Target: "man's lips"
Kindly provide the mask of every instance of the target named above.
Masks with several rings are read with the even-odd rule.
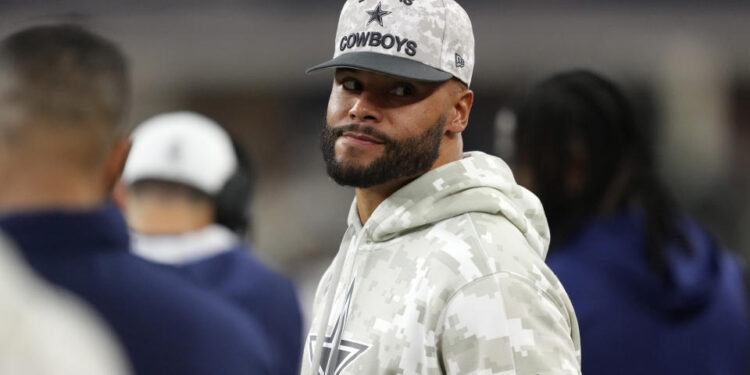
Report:
[[[366,134],[355,132],[350,131],[342,133],[341,137],[348,141],[356,144],[365,145],[374,145],[383,144],[383,141],[375,137]]]

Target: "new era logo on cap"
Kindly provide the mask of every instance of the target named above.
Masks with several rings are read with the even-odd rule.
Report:
[[[444,81],[454,77],[469,85],[473,71],[474,40],[471,22],[465,11],[453,0],[348,0],[343,7],[340,17],[336,36],[334,58],[327,62],[311,68],[307,72],[330,67],[345,67],[368,70],[394,76],[426,81]]]
[[[465,66],[465,62],[462,56],[457,53],[455,55],[455,60],[456,68],[462,68]]]

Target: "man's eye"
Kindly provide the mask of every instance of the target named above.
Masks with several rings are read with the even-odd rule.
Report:
[[[342,86],[347,90],[357,90],[359,89],[359,85],[357,81],[352,79],[347,79],[349,80],[345,80],[342,82]]]
[[[391,90],[392,94],[399,96],[408,96],[413,94],[413,88],[407,85],[400,85]]]

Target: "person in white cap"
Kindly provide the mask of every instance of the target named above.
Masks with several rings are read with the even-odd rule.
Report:
[[[246,210],[251,188],[251,181],[238,157],[243,155],[233,145],[231,138],[221,126],[210,119],[192,112],[175,112],[157,115],[138,126],[132,135],[133,145],[122,176],[125,215],[133,236],[133,251],[145,259],[158,263],[197,284],[225,298],[262,326],[273,361],[272,374],[291,375],[298,371],[302,345],[302,323],[301,312],[294,287],[290,281],[264,265],[254,257],[240,235],[246,230]]]
[[[462,132],[466,129],[475,94],[469,88],[474,64],[474,37],[468,14],[453,0],[347,0],[339,19],[334,58],[307,71],[335,68],[326,121],[321,134],[321,147],[329,176],[339,184],[356,188],[346,231],[339,252],[319,283],[314,302],[311,330],[306,340],[302,374],[580,374],[580,345],[577,321],[566,291],[544,262],[550,236],[540,200],[516,183],[509,168],[501,159],[479,152],[463,152]]]

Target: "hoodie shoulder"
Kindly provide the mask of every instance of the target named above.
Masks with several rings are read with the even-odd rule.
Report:
[[[504,216],[484,213],[469,213],[448,221],[445,224],[463,228],[457,232],[469,246],[469,254],[463,257],[468,257],[477,269],[484,269],[482,273],[466,279],[468,283],[483,276],[502,274],[528,284],[546,294],[559,305],[566,305],[566,294],[557,278],[545,263],[543,255],[536,251],[516,225]]]
[[[510,366],[525,373],[556,371],[577,375],[580,364],[580,340],[578,334],[578,325],[572,305],[561,283],[544,263],[544,259],[534,251],[518,228],[505,217],[483,213],[469,213],[437,224],[431,232],[434,237],[449,237],[449,233],[456,235],[452,246],[443,246],[432,254],[436,257],[450,257],[456,267],[455,283],[441,318],[442,350],[446,363],[470,372],[484,368],[486,358],[481,353],[485,350],[497,353],[512,353],[508,356],[498,356],[493,359],[499,367]]]

